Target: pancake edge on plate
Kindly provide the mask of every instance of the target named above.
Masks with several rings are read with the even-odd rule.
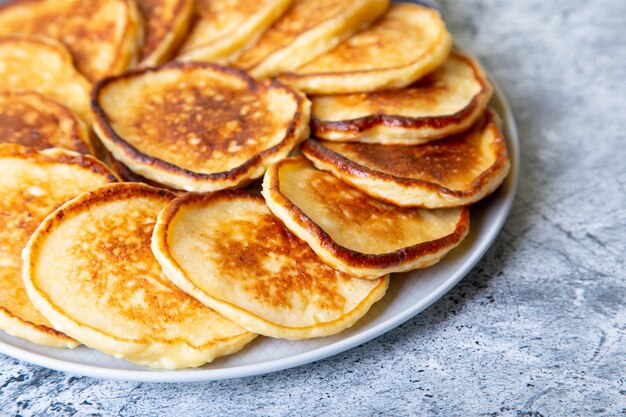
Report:
[[[172,188],[195,192],[206,192],[242,186],[262,176],[268,166],[290,153],[293,148],[309,136],[310,102],[305,95],[295,89],[276,80],[267,80],[267,88],[275,88],[282,89],[294,98],[296,109],[289,123],[285,135],[279,143],[255,154],[244,163],[227,171],[204,173],[193,171],[168,162],[162,159],[145,154],[122,138],[113,128],[109,122],[109,118],[99,102],[101,93],[109,84],[119,80],[142,76],[147,73],[163,70],[209,69],[242,78],[250,88],[259,83],[242,70],[210,63],[194,62],[173,62],[162,66],[138,69],[118,76],[106,78],[96,85],[92,93],[92,110],[94,114],[94,130],[112,156],[130,169],[143,177]]]
[[[164,272],[178,287],[204,304],[245,328],[253,329],[257,333],[271,337],[290,339],[302,339],[327,336],[338,333],[350,327],[368,312],[370,307],[384,296],[388,287],[390,279],[388,275],[379,276],[380,282],[354,309],[335,320],[326,322],[319,326],[289,327],[270,322],[246,310],[228,302],[212,296],[197,286],[174,257],[169,248],[168,238],[169,228],[181,207],[188,202],[200,201],[205,204],[215,199],[234,199],[241,198],[252,199],[266,206],[264,200],[260,195],[238,190],[223,190],[215,193],[205,194],[187,194],[174,200],[159,214],[152,238],[152,250],[162,267]]]
[[[22,254],[24,263],[23,276],[26,289],[33,303],[56,327],[66,329],[69,333],[80,334],[80,340],[87,346],[97,346],[102,352],[145,366],[156,368],[175,369],[198,366],[208,363],[218,357],[237,352],[258,335],[243,330],[240,335],[209,342],[201,346],[193,346],[185,340],[174,339],[170,340],[162,340],[158,338],[147,340],[135,340],[118,337],[77,321],[75,317],[68,316],[53,302],[49,299],[49,295],[38,288],[35,277],[36,269],[35,262],[43,244],[54,228],[67,219],[80,214],[92,204],[106,203],[120,197],[131,198],[136,195],[144,196],[148,194],[161,198],[166,197],[175,198],[174,194],[166,190],[155,188],[144,184],[130,183],[117,183],[102,187],[96,190],[84,193],[68,201],[53,212],[43,221],[30,238]],[[226,341],[227,345],[219,345],[219,341]]]
[[[290,231],[306,242],[323,261],[332,267],[346,273],[365,279],[372,279],[388,273],[406,272],[415,269],[425,268],[438,262],[450,251],[460,244],[469,231],[469,210],[466,206],[458,207],[461,211],[459,219],[453,232],[441,238],[398,249],[392,252],[380,254],[366,254],[345,247],[335,242],[329,234],[325,231],[288,198],[283,193],[280,189],[279,173],[282,166],[291,163],[306,160],[303,156],[298,156],[284,159],[272,165],[266,172],[262,187],[262,194],[270,211],[283,222]]]
[[[497,117],[493,111],[488,110],[484,119],[480,120],[469,130],[457,135],[462,135],[475,133],[475,129],[484,129],[480,134],[484,136],[488,130],[494,137],[489,147],[495,156],[495,160],[491,165],[472,181],[471,186],[463,190],[454,190],[433,182],[420,179],[395,176],[360,164],[326,147],[319,141],[311,139],[301,145],[301,150],[304,156],[311,161],[316,168],[329,172],[343,181],[376,199],[400,206],[408,207],[443,208],[472,204],[487,196],[496,190],[508,175],[510,168],[510,162],[504,137],[498,126]],[[378,145],[382,147],[387,145]]]
[[[434,116],[414,117],[383,113],[379,113],[348,120],[321,120],[312,111],[311,122],[312,136],[331,141],[356,141],[364,143],[374,143],[415,145],[444,137],[467,129],[480,117],[487,107],[493,93],[493,89],[479,63],[473,58],[454,50],[450,56],[464,61],[472,68],[475,80],[482,88],[465,107],[454,113]],[[312,97],[313,111],[315,108],[315,97]]]

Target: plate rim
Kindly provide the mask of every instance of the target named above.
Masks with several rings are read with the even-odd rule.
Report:
[[[436,289],[411,307],[368,329],[328,345],[288,357],[255,364],[238,365],[228,368],[184,370],[121,369],[74,363],[42,354],[28,351],[0,340],[0,353],[36,365],[71,374],[113,380],[159,383],[175,383],[213,381],[247,377],[271,373],[301,366],[322,360],[351,349],[370,341],[394,329],[417,315],[442,297],[461,281],[478,263],[496,239],[509,215],[519,186],[520,161],[520,143],[516,122],[509,103],[502,89],[493,75],[485,67],[485,72],[494,88],[494,99],[498,101],[501,112],[507,145],[511,162],[511,168],[508,178],[509,188],[501,203],[501,207],[496,213],[483,238],[475,243],[471,256],[458,268]],[[463,50],[467,50],[456,42],[456,46]]]

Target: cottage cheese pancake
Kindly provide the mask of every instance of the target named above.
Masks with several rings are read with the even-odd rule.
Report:
[[[366,143],[413,145],[444,137],[467,129],[483,114],[491,97],[493,90],[478,63],[473,59],[458,52],[454,52],[442,67],[408,87],[402,89],[363,93],[317,96],[312,97],[312,128],[314,136],[327,140],[340,141],[355,141]]]
[[[78,70],[92,82],[111,74],[122,72],[135,62],[143,34],[137,7],[133,0],[17,0],[0,7],[0,35],[14,34],[39,35],[56,39],[65,45],[70,51]],[[46,67],[34,67],[40,69]]]
[[[165,62],[172,54],[187,33],[192,14],[194,4],[194,0],[136,0],[138,6],[144,21],[145,35],[145,39],[139,57],[139,66],[153,66]]]
[[[35,37],[8,36],[0,37],[0,91],[29,92],[35,92],[64,105],[86,122],[91,123],[92,118],[89,103],[90,84],[84,77],[77,72],[73,65],[71,56],[63,45],[53,40]]]
[[[34,307],[26,293],[22,278],[22,265],[21,252],[30,236],[39,224],[49,213],[68,200],[83,192],[100,187],[116,180],[115,176],[103,164],[91,157],[59,149],[50,149],[42,151],[14,144],[0,144],[0,187],[3,191],[0,201],[0,290],[0,328],[10,334],[35,343],[57,347],[76,347],[77,342],[54,328],[46,318]],[[47,274],[55,272],[48,269]]]
[[[238,351],[255,336],[200,303],[180,290],[164,276],[150,249],[150,240],[157,215],[173,197],[171,193],[141,184],[119,183],[82,195],[64,205],[46,219],[32,236],[24,252],[24,279],[28,293],[33,302],[52,323],[86,345],[118,357],[146,366],[169,369],[199,366],[220,356]]]
[[[310,140],[302,146],[302,152],[318,168],[329,172],[367,194],[399,206],[450,207],[471,204],[492,193],[503,181],[511,169],[504,138],[498,126],[495,113],[489,112],[467,132],[421,145],[408,146],[319,141]]]
[[[63,148],[81,153],[92,153],[89,143],[89,135],[86,125],[69,111],[65,106],[44,97],[36,93],[20,93],[0,92],[0,143],[14,143],[41,149],[56,147]]]
[[[196,0],[195,19],[190,33],[181,49],[178,60],[189,61],[220,62],[233,60],[241,49],[248,44],[255,42],[270,25],[280,18],[291,4],[293,0]]]
[[[389,0],[294,0],[292,7],[272,26],[268,29],[254,45],[246,49],[233,64],[238,67],[244,69],[257,78],[273,76],[282,71],[293,70],[332,48],[339,43],[367,25],[384,13],[389,4]]]
[[[344,183],[329,173],[317,170],[303,157],[283,159],[268,169],[263,182],[263,194],[270,209],[285,225],[293,233],[308,243],[318,256],[332,267],[359,277],[370,278],[393,272],[403,272],[432,265],[440,261],[448,252],[459,244],[467,234],[469,225],[469,213],[466,207],[434,210],[415,208],[402,208],[376,200]]]
[[[388,276],[371,280],[361,280],[336,271],[322,262],[307,244],[288,231],[269,211],[260,196],[239,191],[223,191],[211,194],[191,194],[178,198],[159,215],[152,242],[153,251],[168,276],[181,288],[202,302],[251,331],[273,337],[296,339],[324,336],[337,333],[353,324],[369,310],[370,306],[384,295],[388,285]]]
[[[94,94],[95,129],[105,146],[116,159],[143,177],[173,188],[191,191],[209,191],[240,186],[263,174],[267,166],[285,156],[308,135],[310,103],[302,94],[276,81],[256,82],[241,71],[206,63],[176,63],[157,68],[141,70],[105,80],[96,87]]]
[[[406,87],[443,64],[449,55],[452,45],[452,38],[438,12],[433,9],[406,3],[396,3],[391,6],[389,12],[367,29],[344,41],[331,50],[293,71],[282,74],[279,78],[310,94],[334,94],[373,91]]]

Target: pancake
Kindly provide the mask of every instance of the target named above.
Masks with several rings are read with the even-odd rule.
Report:
[[[136,0],[138,6],[144,21],[145,35],[145,39],[139,55],[139,66],[152,66],[166,62],[168,58],[170,58],[185,36],[191,19],[194,4],[194,0]]]
[[[314,94],[331,94],[365,92],[406,87],[443,64],[448,57],[452,46],[452,38],[438,12],[434,9],[406,3],[395,3],[384,16],[367,29],[346,40],[324,54],[319,56],[295,70],[280,75],[279,79],[288,83],[307,93]]]
[[[294,0],[292,7],[273,25],[267,30],[255,44],[245,50],[234,62],[235,66],[247,71],[256,78],[269,77],[281,72],[295,69],[319,55],[329,50],[383,14],[388,7],[389,0]]]
[[[373,303],[383,296],[389,284],[388,276],[373,280],[363,280],[340,273],[325,265],[305,243],[292,234],[269,211],[259,195],[238,191],[223,191],[211,194],[188,194],[177,199],[159,214],[152,241],[152,248],[164,271],[176,285],[202,302],[251,331],[271,337],[297,339],[325,336],[337,333],[353,324],[367,312]]]
[[[26,91],[35,92],[64,105],[86,122],[91,123],[92,118],[89,103],[90,84],[73,66],[71,55],[63,45],[51,39],[36,37],[5,36],[0,38],[0,91],[9,91],[21,92]]]
[[[57,147],[75,151],[81,153],[93,153],[89,145],[89,134],[86,125],[76,117],[64,106],[35,93],[20,93],[0,92],[0,143],[14,143],[41,149]]]
[[[232,60],[246,44],[256,41],[267,28],[283,15],[286,10],[291,4],[293,0],[196,0],[195,22],[179,53],[178,60],[187,61],[222,62]]]
[[[80,0],[17,0],[0,7],[0,35],[17,34],[46,36],[62,42],[69,50],[79,71],[93,82],[108,75],[120,73],[135,63],[143,34],[139,14],[134,0],[100,0],[96,1]],[[32,68],[35,69],[48,68],[45,66]]]
[[[79,343],[53,328],[49,321],[33,306],[26,293],[22,278],[22,264],[21,253],[29,237],[43,219],[51,212],[66,201],[85,191],[91,190],[115,181],[115,177],[102,163],[91,157],[60,149],[48,149],[42,151],[14,144],[0,144],[0,188],[3,192],[0,202],[0,290],[0,329],[12,335],[39,344],[57,347],[75,347]]]
[[[449,207],[471,204],[492,193],[503,181],[511,169],[504,138],[498,126],[495,114],[489,112],[471,129],[461,134],[422,145],[408,146],[333,142],[311,140],[301,146],[303,154],[312,161],[317,168],[327,171],[372,197],[400,206]]]
[[[280,219],[291,232],[308,243],[318,256],[329,265],[343,272],[364,278],[374,278],[386,273],[401,272],[430,266],[438,262],[464,239],[469,229],[469,213],[467,207],[431,210],[416,208],[401,208],[374,199],[344,183],[329,173],[317,170],[303,157],[283,159],[269,168],[264,179],[262,192],[270,211]]]
[[[315,137],[336,141],[356,141],[364,143],[372,143],[414,145],[441,138],[467,129],[483,114],[494,90],[476,60],[454,51],[446,63],[434,72],[408,87],[403,89],[364,93],[317,96],[312,97],[312,130]]]
[[[136,173],[148,179],[172,188],[202,192],[242,186],[254,179],[262,176],[268,165],[284,157],[308,135],[310,103],[301,93],[276,81],[265,81],[258,83],[241,71],[206,63],[175,63],[160,67],[136,71],[100,82],[94,92],[95,131],[113,156]]]
[[[250,333],[206,307],[174,286],[163,274],[150,249],[150,240],[158,212],[164,208],[173,197],[171,193],[140,184],[120,183],[83,194],[65,204],[45,219],[29,241],[24,251],[24,281],[29,295],[37,307],[54,325],[88,346],[141,365],[171,369],[199,366],[221,356],[236,352],[256,336]]]

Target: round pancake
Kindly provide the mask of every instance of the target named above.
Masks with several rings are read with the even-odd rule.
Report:
[[[89,135],[86,125],[76,117],[64,106],[54,101],[48,99],[36,93],[22,93],[0,92],[0,143],[14,143],[41,149],[56,147],[63,148],[81,153],[93,153],[88,143]]]
[[[293,70],[317,56],[329,50],[373,21],[386,11],[390,0],[294,0],[292,7],[273,25],[265,32],[255,44],[248,48],[234,61],[234,65],[247,71],[256,78],[269,77],[284,71]]]
[[[430,210],[418,208],[401,208],[374,199],[344,183],[329,173],[316,170],[303,156],[282,160],[270,167],[265,175],[262,193],[270,210],[297,236],[307,242],[322,260],[338,270],[363,278],[374,278],[386,273],[401,272],[430,266],[438,262],[464,239],[469,229],[469,213],[466,207]]]
[[[368,28],[341,43],[333,49],[292,71],[279,75],[280,79],[309,94],[332,94],[375,91],[385,89],[394,89],[406,87],[443,64],[449,55],[452,45],[452,38],[438,12],[433,9],[406,3],[394,3],[384,16]]]
[[[28,91],[35,92],[64,105],[89,124],[92,119],[89,102],[89,94],[91,87],[88,81],[74,69],[71,56],[63,45],[54,40],[40,37],[0,36],[0,91],[10,91],[21,92]]]
[[[152,248],[164,271],[179,287],[202,302],[251,331],[272,337],[298,339],[326,336],[337,333],[353,324],[367,312],[373,303],[383,296],[390,282],[387,276],[372,280],[361,280],[336,271],[324,264],[306,244],[288,231],[269,211],[259,195],[238,191],[223,191],[211,194],[188,194],[177,199],[160,213],[153,236]]]
[[[85,191],[91,190],[115,181],[115,177],[107,167],[92,157],[60,149],[49,149],[41,151],[15,144],[0,144],[0,188],[3,192],[0,202],[0,291],[0,328],[10,334],[39,344],[57,347],[75,347],[79,343],[54,328],[50,323],[32,304],[25,290],[22,278],[22,264],[21,253],[29,237],[43,219],[51,212],[66,201]]]
[[[444,65],[432,73],[404,89],[352,94],[316,96],[312,97],[312,131],[315,137],[336,141],[356,141],[364,143],[415,145],[444,137],[467,129],[483,114],[494,90],[476,60],[454,51]]]
[[[246,44],[255,42],[267,28],[283,15],[286,10],[291,4],[293,0],[196,0],[195,21],[189,35],[180,50],[177,60],[187,61],[220,62],[232,60]]]
[[[141,365],[171,369],[200,366],[220,356],[236,352],[256,336],[250,333],[206,307],[180,290],[164,276],[158,263],[150,251],[150,240],[157,215],[174,196],[167,191],[140,184],[120,183],[83,194],[67,203],[49,216],[34,233],[24,251],[24,281],[29,295],[37,307],[54,325],[88,346]]]
[[[302,152],[318,168],[329,172],[370,196],[399,206],[450,207],[471,204],[492,193],[503,181],[508,174],[510,165],[504,138],[498,126],[495,114],[490,112],[468,131],[448,138],[421,145],[409,146],[332,142],[311,140],[302,145]]]
[[[144,21],[145,32],[145,39],[139,57],[139,66],[152,66],[163,63],[168,59],[179,45],[186,34],[191,18],[194,4],[194,0],[136,0],[138,6]]]
[[[60,41],[70,50],[78,70],[92,82],[111,74],[122,72],[135,62],[143,34],[138,10],[133,0],[100,0],[96,1],[84,0],[17,0],[0,7],[0,35],[17,34],[46,36]],[[46,67],[47,66],[34,67],[39,70]]]
[[[106,148],[122,163],[145,178],[170,187],[190,191],[210,191],[241,186],[255,178],[259,178],[270,164],[284,157],[309,134],[310,102],[301,93],[276,81],[265,81],[258,83],[241,71],[206,63],[174,63],[162,67],[145,69],[105,80],[96,86],[94,93],[95,130]]]

